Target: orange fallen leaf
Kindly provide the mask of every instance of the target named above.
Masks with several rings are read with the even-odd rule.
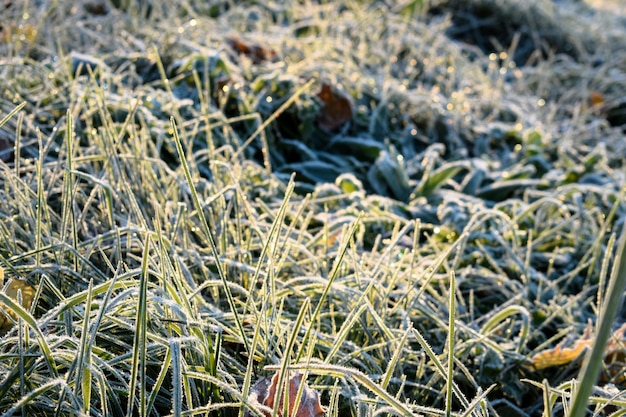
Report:
[[[593,91],[595,92],[591,92],[589,99],[590,103],[592,107],[598,106],[603,104],[605,100],[603,95],[601,93],[597,92]]]
[[[545,350],[535,355],[531,358],[531,367],[535,370],[539,370],[551,367],[566,365],[577,359],[584,350],[585,349],[591,346],[591,340],[578,340],[572,347],[564,348],[559,345],[552,349]]]
[[[302,374],[298,373],[290,377],[288,382],[289,414],[290,417],[322,417],[324,413],[319,400],[319,394],[313,390],[304,381],[300,402],[297,407],[297,411],[294,415],[296,397],[300,388],[303,383],[302,378]],[[252,388],[248,400],[254,405],[261,409],[266,417],[270,417],[275,406],[278,387],[279,372],[276,372],[271,379],[265,378],[258,381]],[[285,389],[283,385],[280,403],[276,411],[276,416],[283,417]],[[243,417],[252,417],[252,413],[247,409]]]
[[[36,292],[37,288],[29,285],[23,279],[12,278],[7,283],[2,290],[7,296],[17,301],[18,297],[18,291],[21,291],[21,305],[26,309],[30,309]],[[10,330],[13,326],[15,321],[18,319],[16,314],[12,311],[5,308],[4,311],[0,312],[0,335],[2,335]],[[3,270],[0,267],[0,282],[2,282],[4,274]]]
[[[583,352],[586,348],[590,348],[593,344],[593,340],[591,332],[592,328],[589,324],[581,337],[570,347],[565,347],[559,345],[552,349],[548,349],[535,354],[530,360],[529,366],[534,370],[540,370],[551,367],[566,365],[577,359]],[[612,364],[618,357],[624,356],[624,334],[626,331],[626,323],[615,332],[609,340],[605,349],[605,363],[608,365]]]
[[[334,91],[330,84],[323,83],[320,90],[317,95],[323,105],[320,113],[317,118],[317,122],[318,126],[327,131],[333,131],[339,128],[352,119],[352,105],[349,99],[345,96]]]

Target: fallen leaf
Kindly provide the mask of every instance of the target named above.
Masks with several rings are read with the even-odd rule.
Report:
[[[21,291],[21,306],[28,310],[31,307],[37,288],[29,285],[23,279],[12,278],[7,283],[2,290],[3,293],[9,297],[17,301],[18,297],[18,291]],[[5,307],[1,313],[0,311],[0,336],[6,333],[13,327],[14,323],[18,318],[16,314],[13,311],[9,310]],[[4,272],[0,267],[0,282],[3,281]]]
[[[589,99],[590,103],[592,107],[598,106],[603,104],[605,100],[603,95],[601,93],[597,92],[593,91],[595,92],[591,92]]]
[[[572,347],[564,348],[559,345],[552,349],[545,350],[535,355],[531,358],[531,365],[534,370],[540,370],[551,367],[566,365],[577,359],[584,350],[585,349],[591,346],[592,340],[578,340]]]
[[[297,411],[294,415],[295,403],[298,392],[302,383],[302,374],[296,373],[288,379],[289,387],[288,393],[289,403],[289,417],[322,417],[324,413],[319,400],[319,394],[313,390],[304,381],[300,402],[297,407]],[[271,416],[275,406],[279,406],[276,410],[276,415],[282,417],[284,408],[284,399],[285,389],[281,387],[281,400],[279,405],[275,404],[275,398],[278,388],[279,373],[277,371],[271,379],[265,378],[260,379],[252,388],[248,398],[251,403],[263,411],[263,414],[267,417]],[[244,417],[251,417],[254,415],[250,411],[246,410]]]
[[[93,15],[100,16],[109,14],[109,8],[105,0],[94,0],[92,1],[87,1],[83,4],[84,10]]]
[[[529,367],[534,370],[542,370],[550,367],[561,366],[569,364],[581,356],[584,350],[591,347],[593,343],[592,332],[592,326],[588,325],[583,334],[571,347],[565,347],[559,345],[552,349],[548,349],[535,354],[530,360]],[[606,365],[611,365],[616,362],[625,355],[625,344],[624,334],[626,331],[626,323],[613,333],[605,348],[604,360]]]
[[[277,55],[276,50],[253,43],[249,43],[239,38],[232,37],[227,39],[228,43],[233,50],[250,58],[254,64],[258,64],[264,61],[272,61],[276,59]]]
[[[330,84],[323,83],[320,90],[317,95],[322,103],[322,109],[317,118],[317,123],[319,127],[327,131],[333,131],[338,129],[352,119],[352,105],[350,100],[345,96],[334,91]]]

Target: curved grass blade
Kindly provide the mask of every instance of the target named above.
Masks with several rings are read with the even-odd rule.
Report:
[[[522,327],[519,336],[520,340],[519,340],[517,352],[520,353],[525,345],[526,344],[526,340],[530,332],[530,314],[527,309],[522,306],[517,306],[513,305],[506,308],[496,314],[487,321],[480,329],[480,334],[485,335],[500,323],[510,316],[519,313],[522,317]]]
[[[415,415],[414,411],[410,409],[408,405],[399,400],[389,393],[378,384],[377,384],[368,376],[362,372],[356,369],[329,364],[325,364],[316,362],[308,362],[296,364],[290,366],[290,370],[307,371],[310,373],[339,378],[351,379],[367,389],[375,395],[379,399],[388,404],[393,410],[395,414],[403,416],[411,416]],[[277,366],[267,366],[267,370],[276,370],[281,369]],[[444,415],[439,410],[429,409],[429,411],[436,413],[436,415]]]
[[[44,356],[49,369],[54,377],[57,378],[58,374],[56,364],[52,355],[51,350],[43,334],[37,325],[37,323],[28,310],[27,310],[14,300],[0,291],[0,303],[5,304],[8,309],[10,310],[32,328],[35,334],[37,341]],[[2,395],[4,387],[0,386],[0,395]]]
[[[65,390],[69,389],[69,388],[62,379],[56,378],[43,384],[34,390],[30,392],[23,397],[4,413],[0,417],[9,417],[13,416],[15,412],[21,409],[26,405],[47,392],[58,387]]]
[[[429,175],[425,178],[423,178],[416,191],[416,195],[419,196],[427,197],[433,193],[450,179],[456,175],[461,169],[467,169],[468,167],[466,162],[462,161],[462,162],[449,163],[439,168],[432,172],[428,173]]]

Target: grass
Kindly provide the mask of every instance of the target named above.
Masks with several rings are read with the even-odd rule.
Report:
[[[248,397],[256,382],[277,372],[282,381],[298,370],[320,395],[328,416],[420,415],[435,416],[615,416],[624,415],[624,349],[605,355],[610,336],[623,320],[626,192],[623,99],[626,90],[624,18],[574,0],[517,2],[476,0],[419,2],[204,2],[200,1],[81,3],[59,0],[44,8],[34,2],[6,3],[0,47],[0,264],[6,277],[25,280],[15,298],[0,290],[0,309],[12,315],[0,339],[0,415],[190,416],[264,414]],[[332,132],[319,125],[324,105],[318,94],[324,83],[350,102],[352,119]],[[590,322],[594,329],[592,348],[564,365],[539,368],[531,362],[534,356],[580,340]],[[258,51],[238,54],[233,38]],[[24,297],[32,298],[32,308],[23,308]]]

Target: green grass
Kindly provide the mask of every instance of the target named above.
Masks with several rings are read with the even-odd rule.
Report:
[[[59,0],[43,8],[33,1],[4,5],[0,54],[0,264],[7,278],[20,278],[37,288],[30,310],[0,291],[0,309],[13,312],[13,326],[0,337],[0,416],[41,415],[150,416],[263,415],[248,396],[255,382],[277,372],[282,382],[297,370],[320,395],[329,416],[419,415],[436,416],[620,416],[626,408],[623,356],[605,364],[603,351],[612,332],[624,321],[626,185],[623,99],[626,92],[626,38],[623,16],[594,10],[579,0],[547,1],[317,2],[141,1],[111,2],[102,13],[92,4]],[[578,341],[590,322],[594,329],[594,346],[568,365],[537,370],[529,364],[534,354]],[[353,120],[333,133],[317,123],[323,104],[316,95],[326,82],[352,102]],[[275,51],[277,59],[257,63],[231,49],[233,36]],[[602,104],[591,106],[592,95],[602,96]]]

